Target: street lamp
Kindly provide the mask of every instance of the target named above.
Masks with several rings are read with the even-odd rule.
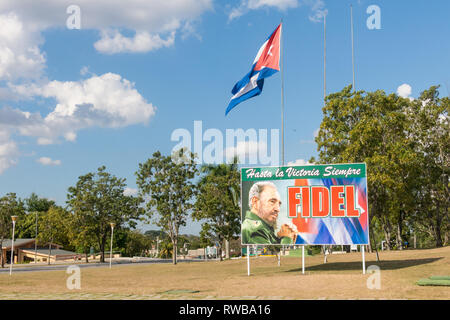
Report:
[[[184,259],[186,259],[186,256],[188,252],[188,244],[186,241],[183,246],[184,251],[183,249],[184,255]]]
[[[15,228],[15,224],[17,217],[18,216],[11,216],[13,224],[12,238],[11,253],[10,271],[10,276],[12,273],[12,266],[14,262],[14,240]]]
[[[37,222],[38,224],[38,213],[36,210],[36,215],[35,232],[35,255],[34,262],[37,263],[37,239],[38,227]]]
[[[160,244],[159,236],[157,236],[156,249],[156,255],[158,256],[156,256],[158,259],[159,255],[159,242]]]
[[[111,237],[110,252],[110,267],[111,269],[112,257],[112,252],[113,238],[113,234],[115,223],[110,222],[112,223],[110,223],[111,229]]]

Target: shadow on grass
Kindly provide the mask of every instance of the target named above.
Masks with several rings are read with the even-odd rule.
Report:
[[[438,258],[415,259],[401,260],[386,260],[378,262],[375,259],[374,261],[370,260],[371,261],[366,260],[366,268],[371,265],[379,266],[383,270],[393,270],[411,267],[431,263],[444,258],[440,257]],[[330,262],[323,264],[308,266],[307,261],[306,262],[306,270],[311,271],[334,271],[357,270],[362,270],[362,261],[344,262]],[[301,266],[300,268],[290,269],[285,272],[302,272]]]

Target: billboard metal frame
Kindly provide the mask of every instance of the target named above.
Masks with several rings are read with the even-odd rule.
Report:
[[[367,220],[367,243],[361,243],[355,244],[360,246],[362,254],[362,260],[363,274],[365,274],[365,246],[369,244],[370,238],[368,198],[367,173],[367,164],[363,162],[364,163],[350,163],[328,164],[307,165],[301,166],[276,166],[256,167],[252,166],[248,167],[241,167],[240,171],[241,203],[241,245],[248,248],[255,244],[242,243],[242,224],[245,218],[244,205],[247,206],[244,202],[243,191],[243,181],[267,181],[286,180],[311,179],[354,178],[363,178],[365,181],[366,194],[365,192]],[[336,169],[348,167],[352,170],[351,166],[355,166],[363,170],[363,173],[355,174],[337,174],[333,175],[329,174],[325,177],[322,176],[323,174],[322,170],[325,170],[330,167]],[[272,175],[268,178],[264,177],[253,179],[248,179],[248,174],[246,179],[243,178],[244,172],[249,169],[255,169],[255,171],[259,172],[265,170]],[[356,245],[353,243],[343,243],[318,243],[292,244],[293,246],[302,246],[302,273],[305,274],[304,245]],[[294,168],[290,171],[296,170],[299,172],[305,172],[305,170],[312,173],[307,176],[297,176],[285,178],[273,175],[282,171],[285,173],[288,168]],[[250,256],[247,254],[247,262],[248,274],[250,277]],[[278,243],[274,244],[259,244],[257,245],[272,246],[279,246],[284,244]],[[314,169],[319,171],[318,177],[316,172]],[[310,176],[313,172],[316,176]],[[280,263],[278,260],[278,266]]]

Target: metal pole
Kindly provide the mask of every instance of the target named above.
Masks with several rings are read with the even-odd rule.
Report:
[[[365,263],[365,247],[364,245],[360,245],[361,250],[362,254],[362,258],[363,274],[367,273],[366,272]]]
[[[281,138],[282,160],[281,162],[284,167],[284,85],[283,68],[282,47],[282,29],[283,19],[281,19],[280,46],[280,64],[281,84],[281,124],[282,136]]]
[[[304,247],[306,246],[302,245],[302,274],[305,274],[305,262],[304,251]]]
[[[324,15],[324,103],[325,105],[326,89],[326,15]]]
[[[111,227],[111,236],[110,251],[110,266],[109,266],[111,269],[112,261],[112,255],[113,239],[113,233],[115,224],[114,223],[110,223]]]
[[[351,34],[352,52],[352,64],[353,82],[353,91],[355,91],[355,72],[354,55],[354,43],[353,26],[353,16],[352,5],[350,5],[351,13]]]
[[[414,249],[416,249],[417,248],[416,243],[416,235],[414,232]]]
[[[38,213],[36,210],[36,217],[35,234],[35,261],[33,262],[37,263],[37,240],[38,224],[37,226],[38,220]]]
[[[247,264],[248,276],[250,276],[250,245],[247,245]]]
[[[159,236],[157,236],[157,241],[156,248],[157,254],[156,252],[157,255],[157,259],[159,256]]]
[[[323,107],[327,106],[326,105],[326,13],[324,16],[324,105]],[[325,144],[324,149],[326,155],[327,153],[327,147]],[[326,255],[325,256],[326,258]]]
[[[229,247],[229,242],[226,238],[225,241],[225,245],[226,255],[226,259],[229,259],[230,258],[229,253],[230,252]]]
[[[12,236],[11,253],[10,270],[10,275],[12,275],[12,266],[14,262],[14,240],[15,228],[15,224],[17,217],[18,216],[12,216],[13,228]]]

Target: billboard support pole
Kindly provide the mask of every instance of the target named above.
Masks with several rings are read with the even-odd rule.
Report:
[[[250,245],[247,245],[247,266],[248,276],[250,276]]]
[[[282,151],[281,152],[282,160],[281,162],[283,167],[284,165],[284,87],[283,66],[283,42],[282,33],[280,33],[280,66],[281,86],[281,128],[282,132],[281,141],[281,147]],[[280,24],[282,24],[283,23],[283,19],[282,18]]]
[[[306,246],[302,245],[302,274],[305,274],[305,259],[304,254],[305,250],[304,249],[305,247]]]
[[[365,263],[365,246],[363,245],[359,246],[361,247],[362,256],[362,260],[363,274],[367,273],[366,272]]]

